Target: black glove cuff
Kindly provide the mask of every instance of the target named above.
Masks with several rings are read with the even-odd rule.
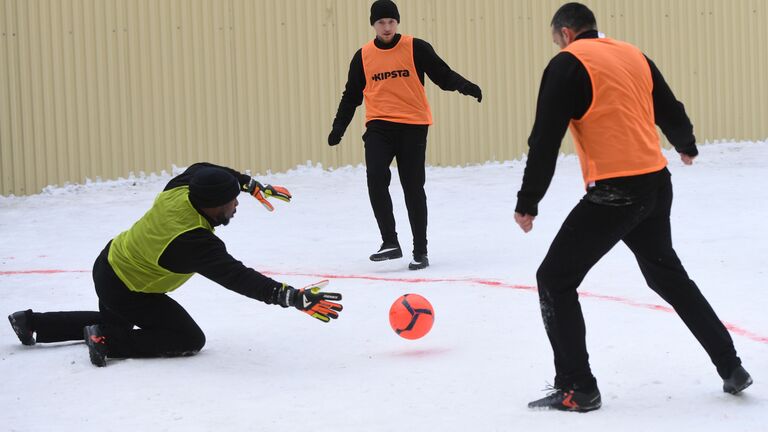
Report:
[[[333,129],[329,135],[328,138],[328,144],[332,146],[339,144],[341,140],[343,135],[343,131],[340,131],[336,129]]]
[[[262,187],[261,183],[254,178],[252,176],[248,184],[244,186],[244,191],[249,192],[247,193],[253,194],[254,191],[257,187],[261,189]]]
[[[275,304],[279,305],[284,308],[286,308],[294,305],[296,289],[290,286],[283,283],[273,288],[273,292],[264,303],[271,304]]]
[[[480,102],[482,98],[482,92],[479,86],[471,82],[467,82],[458,89],[459,93],[465,95],[474,97]]]
[[[681,146],[676,146],[675,148],[678,153],[681,153],[691,157],[693,157],[697,156],[699,152],[695,143],[696,142],[694,142],[687,145]]]
[[[528,200],[524,198],[518,197],[517,203],[516,205],[515,212],[523,215],[527,214],[535,217],[538,213],[538,203]]]

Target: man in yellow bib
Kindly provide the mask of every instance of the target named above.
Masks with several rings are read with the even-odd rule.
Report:
[[[542,77],[534,126],[528,141],[530,148],[514,218],[525,233],[532,229],[538,203],[543,198],[553,175],[561,141],[569,125],[575,142],[587,192],[565,220],[536,274],[544,326],[553,350],[555,371],[554,389],[548,396],[530,403],[529,408],[585,412],[601,408],[601,396],[589,364],[585,340],[585,325],[576,291],[591,267],[619,241],[623,241],[635,256],[648,285],[672,306],[706,351],[722,379],[724,391],[736,394],[751,384],[752,380],[741,364],[730,335],[696,285],[688,276],[672,246],[670,220],[672,185],[655,127],[659,126],[677,151],[684,164],[690,165],[698,153],[690,121],[654,63],[637,48],[627,43],[599,36],[594,15],[585,5],[568,2],[556,12],[551,22],[553,41],[563,50],[551,60]]]
[[[482,100],[481,89],[452,70],[435,52],[430,44],[420,39],[396,33],[400,18],[396,4],[390,0],[376,0],[371,7],[370,23],[374,28],[377,36],[355,53],[349,67],[348,78],[328,140],[330,146],[338,145],[358,106],[365,100],[367,130],[363,136],[369,197],[382,239],[380,250],[369,257],[373,261],[381,261],[403,257],[396,230],[391,198],[388,190],[391,179],[390,163],[396,159],[413,237],[413,259],[409,265],[410,270],[423,269],[429,265],[427,253],[427,203],[424,189],[426,145],[428,128],[432,123],[432,116],[424,88],[424,74],[443,90],[459,92]]]
[[[205,345],[205,335],[189,314],[167,294],[176,289],[197,273],[237,293],[270,304],[296,308],[324,322],[339,317],[341,294],[320,292],[325,282],[307,288],[297,289],[274,280],[244,265],[229,254],[224,243],[213,233],[216,226],[227,225],[236,212],[239,192],[246,192],[257,198],[269,211],[274,210],[267,198],[290,201],[291,196],[287,189],[279,186],[264,185],[249,176],[231,169],[207,163],[196,163],[170,181],[157,197],[149,211],[128,230],[121,233],[108,243],[96,260],[93,269],[93,277],[99,301],[99,312],[57,312],[37,313],[27,310],[10,314],[9,320],[20,341],[27,346],[39,342],[56,342],[85,339],[92,364],[105,367],[107,358],[131,358],[190,355],[198,352]]]

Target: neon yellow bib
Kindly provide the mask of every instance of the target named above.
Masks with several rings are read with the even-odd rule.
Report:
[[[114,238],[109,251],[108,260],[116,274],[131,291],[150,293],[166,293],[174,290],[192,277],[194,273],[183,274],[170,272],[158,264],[160,257],[172,240],[184,233],[200,227],[213,232],[213,227],[192,205],[189,200],[189,187],[183,186],[160,193],[149,211],[128,230],[123,232]]]

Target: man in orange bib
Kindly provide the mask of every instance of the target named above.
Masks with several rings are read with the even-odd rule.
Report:
[[[348,78],[328,140],[330,146],[338,145],[358,106],[365,100],[366,110],[365,154],[369,197],[382,239],[382,244],[378,251],[369,257],[373,261],[381,261],[403,257],[398,239],[389,188],[391,177],[390,164],[396,158],[413,237],[413,259],[409,265],[410,270],[423,269],[429,265],[427,253],[427,203],[424,189],[427,128],[432,124],[432,116],[424,88],[424,74],[443,90],[456,91],[474,97],[480,102],[482,98],[481,89],[452,70],[435,52],[430,44],[414,37],[397,33],[400,16],[396,4],[390,0],[376,0],[371,7],[370,22],[376,32],[376,37],[355,53],[350,64]]]
[[[557,11],[551,23],[554,42],[563,50],[550,61],[543,75],[538,97],[535,123],[528,141],[530,149],[514,217],[525,233],[532,229],[538,203],[543,198],[553,175],[560,145],[566,129],[570,127],[580,161],[587,192],[565,220],[537,272],[541,311],[545,328],[553,350],[556,374],[553,391],[545,397],[530,403],[529,408],[586,412],[600,408],[601,396],[589,365],[585,341],[585,326],[576,290],[591,267],[619,241],[623,241],[633,253],[649,286],[672,306],[706,351],[724,381],[723,390],[735,395],[753,383],[737,355],[730,335],[696,285],[688,276],[672,246],[670,223],[672,188],[655,125],[659,126],[680,155],[684,164],[690,165],[698,153],[692,126],[682,104],[678,102],[654,63],[635,47],[625,42],[599,37],[593,12],[580,3],[567,3]]]

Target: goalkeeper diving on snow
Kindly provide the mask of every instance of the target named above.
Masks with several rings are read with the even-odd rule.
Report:
[[[321,291],[329,281],[324,281],[299,289],[274,280],[243,264],[229,254],[223,241],[214,234],[215,227],[228,224],[236,212],[239,193],[245,192],[253,196],[270,211],[275,210],[269,199],[274,198],[289,202],[292,196],[286,188],[262,183],[232,169],[207,163],[196,163],[171,180],[157,197],[149,211],[130,228],[109,241],[94,263],[93,276],[100,311],[58,312],[38,313],[29,309],[13,313],[8,317],[13,328],[23,345],[33,345],[37,342],[57,342],[84,339],[89,349],[90,361],[97,366],[106,366],[106,358],[140,358],[191,355],[201,350],[205,343],[205,334],[184,308],[167,294],[184,284],[193,274],[198,273],[230,290],[265,303],[295,308],[323,322],[339,318],[341,294]]]

